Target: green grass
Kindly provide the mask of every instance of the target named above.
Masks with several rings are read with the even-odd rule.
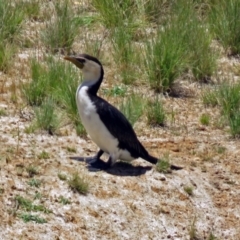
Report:
[[[29,177],[33,177],[35,175],[39,174],[39,172],[36,166],[30,165],[26,167],[26,170],[29,175]]]
[[[64,205],[71,204],[71,201],[68,199],[62,196],[60,196],[59,201],[60,203]]]
[[[14,55],[16,52],[17,48],[15,42],[17,41],[15,41],[20,32],[24,18],[24,14],[23,9],[19,8],[19,4],[13,4],[14,1],[9,0],[11,1],[0,0],[0,71],[2,71],[7,72],[13,64],[12,63],[14,60]]]
[[[205,106],[209,106],[214,107],[218,105],[218,100],[217,95],[216,91],[217,93],[216,89],[212,90],[206,89],[208,90],[204,90],[201,96],[203,103]]]
[[[135,4],[134,1],[130,0],[121,1],[107,0],[97,1],[99,0],[93,0],[91,1],[92,5],[98,13],[99,15],[99,19],[105,27],[106,29],[110,29],[111,30],[119,27],[125,25],[127,29],[128,28],[132,27],[133,22],[133,18],[135,13],[136,8],[133,8],[134,4]]]
[[[220,107],[222,112],[229,124],[230,128],[231,135],[234,137],[239,137],[240,135],[240,93],[239,95],[240,89],[240,84],[222,84],[219,88],[218,94],[219,102]]]
[[[76,17],[74,13],[74,9],[72,6],[71,2],[68,0],[64,0],[66,1],[56,1],[54,2],[55,12],[55,17],[50,20],[46,25],[46,27],[42,32],[42,39],[46,46],[52,51],[57,51],[62,49],[67,51],[68,53],[71,48],[75,38],[79,34],[78,29],[78,21],[76,21]]]
[[[79,193],[85,195],[88,193],[89,189],[89,184],[87,179],[83,177],[80,177],[78,173],[74,173],[68,181],[68,184],[70,188],[74,191]]]
[[[39,188],[42,182],[40,182],[42,181],[37,179],[33,178],[29,180],[28,183],[29,186]]]
[[[189,186],[185,186],[184,189],[185,192],[190,196],[194,195],[193,194],[193,187]]]
[[[6,73],[11,68],[13,60],[13,57],[16,52],[16,46],[12,43],[7,43],[6,41],[2,40],[0,43],[0,71],[2,71]]]
[[[125,96],[127,91],[127,87],[124,85],[117,85],[110,89],[103,89],[104,94],[108,95],[109,96],[118,97],[116,96],[123,97]]]
[[[171,173],[169,158],[169,154],[164,154],[163,158],[158,161],[156,165],[156,170],[161,173]]]
[[[67,179],[67,175],[59,172],[58,174],[58,178],[63,181],[66,181]]]
[[[47,223],[47,220],[38,216],[39,215],[35,215],[28,213],[22,213],[19,215],[19,219],[20,217],[25,223],[30,222],[35,222],[39,224]]]
[[[15,198],[16,201],[19,206],[20,207],[24,210],[27,211],[42,212],[46,213],[50,213],[51,211],[47,209],[47,208],[42,205],[37,205],[33,204],[33,202],[32,201],[21,196],[17,195]]]
[[[7,40],[11,42],[13,42],[14,39],[21,29],[21,25],[24,19],[24,14],[23,9],[20,8],[18,4],[12,4],[15,2],[12,0],[7,1],[3,0],[0,0],[0,37],[1,41],[3,40]]]
[[[43,64],[35,58],[31,59],[31,75],[32,81],[22,86],[22,91],[23,95],[27,102],[30,106],[40,106],[43,102],[47,94],[48,80],[46,76],[47,76],[47,71]]]
[[[55,112],[57,112],[57,108],[56,104],[53,99],[51,99],[49,98],[44,101],[40,107],[34,109],[34,110],[36,117],[36,124],[38,128],[42,130],[46,130],[48,133],[52,135],[59,129],[61,122],[60,116]]]
[[[164,30],[162,30],[162,27],[159,27],[157,31],[157,35],[152,37],[153,38],[146,42],[146,49],[144,57],[145,67],[147,78],[151,87],[158,92],[164,92],[172,88],[173,84],[183,71],[185,66],[184,60],[184,54],[185,50],[182,41],[181,37],[178,33],[178,26],[174,23],[169,23],[164,26]]]
[[[182,43],[185,47],[187,66],[186,64],[187,69],[191,70],[194,77],[197,81],[204,82],[208,82],[214,74],[216,69],[216,61],[217,57],[216,52],[212,49],[211,45],[212,41],[212,36],[207,29],[208,29],[208,23],[201,16],[197,9],[201,7],[201,4],[191,0],[180,0],[173,4],[173,12],[178,16],[174,22],[177,20],[177,24],[179,27],[180,33],[178,32],[183,41]]]
[[[210,122],[210,115],[208,114],[202,114],[200,117],[200,123],[203,125],[208,126]]]
[[[65,121],[73,124],[79,136],[86,136],[86,132],[81,123],[78,113],[75,96],[77,88],[81,81],[79,72],[70,65],[52,57],[44,57],[42,60],[34,58],[31,61],[31,73],[32,81],[22,86],[22,92],[25,99],[29,105],[35,107],[36,123],[33,128],[34,131],[37,128],[45,130],[52,134],[54,134]],[[67,119],[62,117],[66,115]]]
[[[210,27],[216,38],[224,47],[227,51],[230,51],[230,55],[231,54],[235,55],[240,53],[240,19],[239,15],[240,9],[240,2],[237,0],[231,0],[227,1],[223,0],[219,0],[218,2],[212,5],[209,17]]]
[[[157,97],[153,100],[155,101],[150,101],[148,102],[146,112],[147,110],[147,120],[149,125],[158,126],[164,126],[165,124],[166,118],[166,114],[162,104],[161,99],[160,101]]]
[[[0,109],[0,117],[3,116],[7,116],[7,112],[3,109]]]
[[[38,156],[39,159],[49,159],[50,157],[49,153],[43,150]]]
[[[127,97],[125,101],[122,102],[120,106],[120,110],[127,118],[132,125],[137,122],[140,117],[142,116],[145,105],[145,103],[143,100],[143,98],[138,95],[134,94],[131,94],[131,95]]]

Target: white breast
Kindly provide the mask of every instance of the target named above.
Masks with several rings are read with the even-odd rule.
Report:
[[[78,109],[82,123],[84,126],[87,132],[93,141],[104,151],[109,153],[111,152],[115,152],[117,148],[118,144],[118,143],[117,139],[112,136],[100,119],[99,116],[96,111],[96,107],[94,106],[87,93],[87,88],[88,87],[84,86],[79,88],[77,91],[76,97]]]
[[[77,91],[76,96],[77,105],[79,113],[82,123],[90,137],[98,146],[101,149],[105,152],[110,154],[114,163],[118,159],[129,161],[134,160],[131,156],[128,151],[119,149],[118,146],[118,141],[108,130],[101,120],[99,116],[96,111],[96,108],[89,97],[87,92],[88,86],[80,86]]]

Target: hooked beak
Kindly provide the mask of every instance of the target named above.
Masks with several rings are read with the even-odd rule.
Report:
[[[85,66],[84,65],[82,62],[78,61],[78,59],[74,56],[66,56],[65,55],[64,60],[67,60],[71,62],[77,66],[77,67],[81,69]]]

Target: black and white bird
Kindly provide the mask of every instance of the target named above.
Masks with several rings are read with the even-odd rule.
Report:
[[[155,165],[159,161],[156,157],[151,156],[139,141],[131,125],[124,115],[119,110],[97,95],[98,91],[103,79],[104,71],[101,62],[95,57],[85,54],[81,54],[77,56],[67,56],[63,58],[69,61],[76,65],[80,69],[82,70],[83,78],[83,83],[78,88],[76,94],[76,100],[79,113],[82,123],[93,142],[100,148],[96,155],[92,157],[79,157],[78,160],[87,162],[91,167],[99,169],[106,169],[112,166],[119,159],[125,161],[131,161],[137,158],[141,158]],[[100,159],[100,158],[103,153],[109,154],[109,158],[107,162]],[[171,169],[176,170],[181,169],[180,167],[171,165]]]

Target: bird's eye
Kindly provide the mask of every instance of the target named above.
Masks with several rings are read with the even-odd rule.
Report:
[[[85,59],[81,58],[77,58],[78,61],[84,64],[86,61]]]

